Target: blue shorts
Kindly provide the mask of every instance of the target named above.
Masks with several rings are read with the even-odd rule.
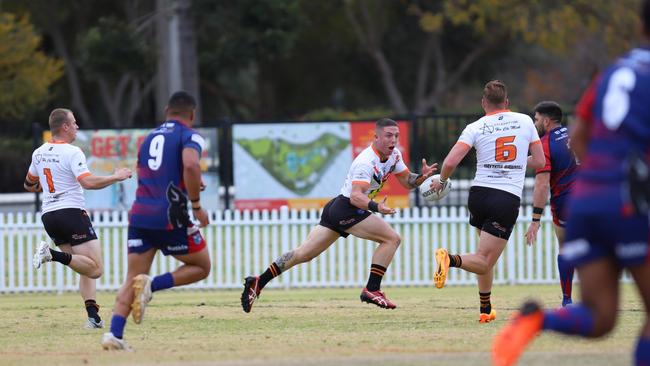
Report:
[[[143,253],[153,248],[161,250],[164,255],[179,255],[195,253],[200,251],[206,247],[206,243],[200,231],[198,230],[188,236],[188,229],[184,228],[169,230],[146,229],[128,226],[128,253]]]
[[[554,224],[562,228],[566,227],[566,223],[567,219],[566,218],[567,214],[566,209],[568,199],[560,199],[555,202],[551,202],[551,206],[552,218]]]
[[[631,267],[650,263],[650,254],[648,242],[650,235],[648,215],[623,216],[619,213],[595,213],[571,212],[568,217],[565,242],[561,249],[561,253],[568,262],[576,267],[603,258],[613,258],[620,267]]]

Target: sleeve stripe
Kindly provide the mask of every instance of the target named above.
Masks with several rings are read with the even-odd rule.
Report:
[[[32,181],[38,181],[39,179],[39,177],[37,176],[35,176],[28,172],[27,175],[28,179]]]
[[[365,181],[351,181],[352,185],[357,185],[362,186],[366,188],[370,186],[370,183]]]
[[[533,145],[537,143],[541,143],[541,140],[537,140],[533,141],[529,144],[532,145]]]
[[[466,145],[466,146],[471,148],[472,146],[469,144],[465,142],[461,141],[457,141],[456,145],[457,144],[459,144]]]
[[[83,173],[76,177],[77,180],[79,181],[84,178],[91,175],[91,173],[90,172],[86,172],[84,173]]]

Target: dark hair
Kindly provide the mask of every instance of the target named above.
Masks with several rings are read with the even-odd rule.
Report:
[[[561,108],[559,104],[553,101],[542,101],[535,106],[534,111],[535,112],[548,117],[553,121],[560,123],[562,121],[563,113]]]
[[[64,123],[70,122],[71,119],[70,116],[72,114],[71,110],[63,108],[55,108],[50,114],[48,123],[52,134],[56,135],[59,131]]]
[[[174,115],[185,116],[189,117],[196,107],[196,102],[194,98],[188,93],[184,91],[178,91],[173,93],[169,100],[167,104],[167,113],[170,115]]]
[[[492,80],[487,83],[484,88],[483,96],[489,103],[493,105],[497,105],[501,104],[505,102],[507,98],[507,90],[506,86],[502,81],[498,80]]]
[[[384,127],[391,126],[398,126],[398,125],[394,120],[387,118],[383,118],[376,121],[376,129],[378,130]]]
[[[645,31],[645,35],[650,38],[650,0],[645,0],[641,6],[641,23],[643,23],[643,30]]]

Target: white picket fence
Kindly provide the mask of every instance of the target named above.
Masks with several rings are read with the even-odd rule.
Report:
[[[207,279],[186,287],[201,289],[241,288],[244,276],[260,273],[281,254],[297,246],[319,220],[319,212],[315,211],[283,209],[271,211],[222,211],[210,212],[211,224],[203,229],[212,260],[212,271]],[[402,237],[402,243],[387,272],[383,284],[398,286],[431,285],[435,263],[434,254],[437,247],[447,247],[451,253],[475,252],[478,240],[475,230],[468,225],[468,213],[465,207],[433,207],[402,210],[386,219]],[[37,271],[31,265],[32,256],[40,240],[48,239],[42,227],[40,215],[27,213],[0,213],[0,293],[11,292],[74,291],[78,286],[78,275],[67,267],[56,263],[47,263]],[[323,287],[362,286],[366,281],[375,244],[351,236],[346,239],[341,238],[319,257],[310,262],[293,268],[271,283],[268,287]],[[537,244],[531,247],[525,244],[524,235],[531,217],[531,207],[521,209],[518,222],[507,246],[495,269],[495,283],[506,284],[556,283],[558,279],[556,267],[557,245],[550,221],[550,209],[546,209]],[[126,272],[127,213],[122,211],[92,213],[93,224],[103,246],[104,274],[97,282],[98,289],[114,290],[119,288]],[[174,258],[157,255],[150,273],[157,274],[174,269],[178,264]],[[464,271],[451,269],[448,285],[475,284],[475,276]]]

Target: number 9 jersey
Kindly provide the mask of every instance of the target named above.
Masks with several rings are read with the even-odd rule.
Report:
[[[531,118],[527,115],[506,110],[497,110],[468,125],[461,134],[457,143],[465,144],[476,149],[477,153],[477,170],[472,186],[480,186],[503,190],[521,198],[524,182],[529,148],[531,144],[540,143],[538,133]]]
[[[171,229],[191,226],[187,209],[187,193],[183,179],[182,151],[186,148],[191,148],[197,150],[200,157],[205,145],[205,140],[198,132],[179,121],[170,120],[165,122],[147,136],[143,142],[138,153],[137,165],[138,185],[136,193],[136,198],[129,215],[130,226],[148,229]]]

